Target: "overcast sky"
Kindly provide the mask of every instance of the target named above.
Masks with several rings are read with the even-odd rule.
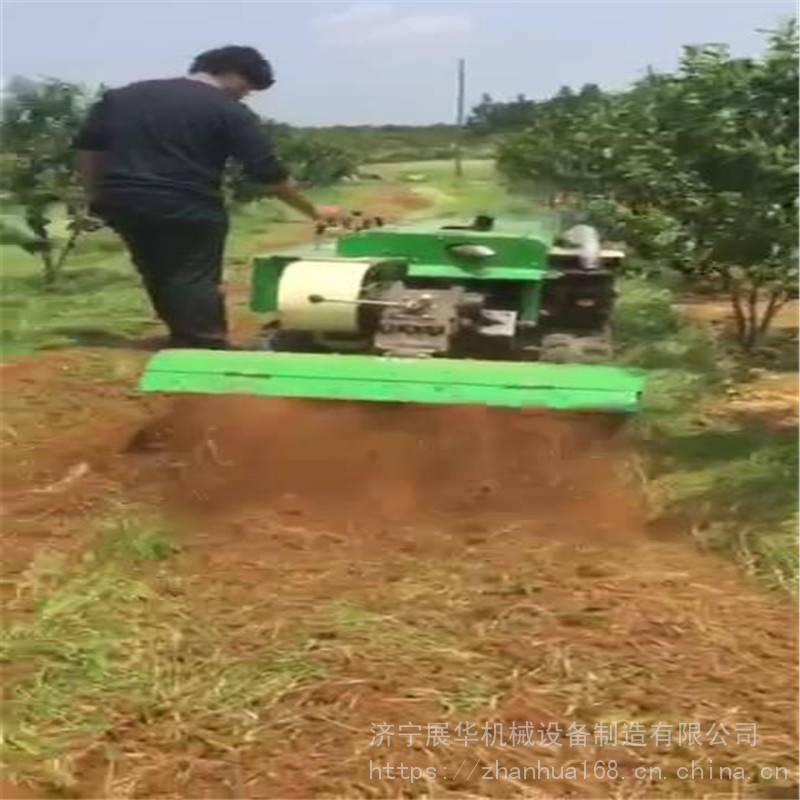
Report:
[[[278,81],[273,88],[250,101],[264,115],[297,124],[428,123],[454,120],[456,62],[461,55],[467,59],[468,101],[473,105],[485,91],[500,99],[523,93],[536,99],[551,95],[563,84],[594,82],[608,89],[619,89],[642,75],[647,66],[672,70],[684,44],[714,41],[728,43],[736,55],[754,55],[761,51],[763,39],[756,29],[774,27],[779,20],[791,16],[797,4],[788,0],[733,1],[581,0],[494,2],[282,2],[103,0],[99,2],[4,0],[2,75],[52,76],[75,81],[118,85],[138,79],[182,74],[193,56],[204,49],[230,43],[257,46],[274,64]]]

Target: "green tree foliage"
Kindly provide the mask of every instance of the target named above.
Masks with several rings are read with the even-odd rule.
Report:
[[[514,100],[505,102],[495,102],[489,93],[484,93],[479,104],[473,108],[466,124],[469,132],[476,135],[486,135],[518,129],[533,121],[536,103],[526,98],[524,94],[519,94]]]
[[[325,186],[333,184],[357,172],[358,162],[351,150],[326,141],[325,137],[296,129],[287,124],[265,119],[263,124],[265,136],[271,139],[281,160],[286,164],[295,179],[304,184],[314,186]],[[247,203],[263,196],[264,188],[245,179],[240,168],[232,164],[225,179],[226,193],[231,201],[238,204]]]
[[[289,167],[296,179],[306,184],[321,186],[334,184],[343,178],[353,175],[358,169],[358,160],[349,149],[327,142],[325,137],[297,131],[284,127],[274,133],[275,146],[280,156]]]
[[[518,131],[530,125],[535,125],[552,116],[558,116],[601,101],[604,95],[596,84],[585,84],[577,93],[567,86],[563,86],[555,96],[547,100],[537,101],[529,99],[523,94],[518,94],[514,100],[502,102],[494,101],[488,93],[483,94],[480,103],[473,108],[467,122],[468,132],[478,136]]]
[[[78,192],[72,168],[73,161],[72,142],[80,126],[91,98],[83,88],[78,85],[55,79],[38,81],[16,78],[11,80],[4,91],[0,129],[4,152],[1,168],[3,188],[11,205],[22,211],[21,216],[3,215],[0,225],[0,239],[1,243],[18,245],[41,257],[46,285],[52,285],[61,271],[80,234],[95,225],[83,213],[76,199]],[[55,232],[54,211],[63,207],[67,209],[68,220],[62,231]]]
[[[453,144],[457,137],[457,128],[453,125],[437,124],[424,126],[385,125],[381,126],[332,126],[295,129],[300,133],[305,134],[355,154],[358,160],[363,163],[416,161],[453,157]]]
[[[769,34],[765,55],[759,59],[733,58],[724,45],[687,46],[676,74],[648,74],[628,91],[611,96],[589,92],[561,97],[562,104],[539,110],[528,128],[505,141],[499,154],[499,167],[511,180],[548,182],[586,198],[600,196],[587,204],[600,220],[643,255],[665,261],[691,275],[717,278],[730,293],[741,343],[748,350],[760,341],[797,279],[796,256],[798,112],[797,26],[795,20]]]

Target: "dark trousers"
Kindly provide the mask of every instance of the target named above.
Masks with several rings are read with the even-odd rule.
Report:
[[[226,221],[191,221],[145,218],[131,214],[110,214],[108,222],[125,242],[157,314],[170,330],[171,346],[218,349],[227,347],[227,322],[221,286],[224,245],[228,227]]]

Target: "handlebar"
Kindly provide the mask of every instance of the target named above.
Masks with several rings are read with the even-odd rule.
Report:
[[[382,216],[366,217],[359,211],[354,211],[340,221],[333,218],[318,221],[316,225],[316,234],[320,236],[326,233],[339,233],[356,232],[373,228],[379,228],[385,226],[385,220]]]

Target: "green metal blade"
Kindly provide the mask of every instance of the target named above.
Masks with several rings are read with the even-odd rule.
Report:
[[[185,350],[164,350],[151,359],[139,383],[142,391],[169,393],[242,394],[287,397],[435,404],[457,404],[628,412],[638,411],[644,381],[641,375],[617,367],[481,361],[456,359],[420,359],[351,355]]]

